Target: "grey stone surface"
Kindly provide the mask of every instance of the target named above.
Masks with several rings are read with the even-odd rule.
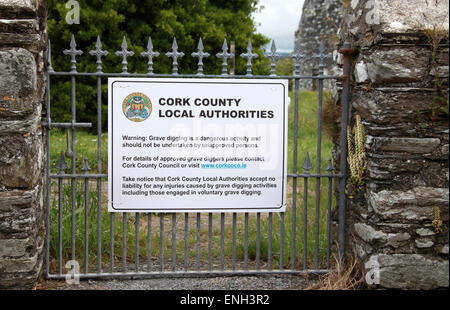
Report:
[[[365,178],[365,192],[350,199],[347,209],[347,227],[351,235],[349,246],[365,264],[366,282],[385,288],[408,289],[431,289],[448,286],[449,165],[448,152],[448,117],[436,104],[436,83],[433,79],[439,77],[439,85],[448,89],[448,37],[443,39],[432,61],[431,47],[425,33],[431,29],[448,31],[448,1],[351,0],[340,33],[340,43],[347,41],[357,49],[354,60],[350,118],[353,124],[356,114],[360,115],[366,136],[367,174]],[[439,209],[441,224],[439,233],[435,231],[436,209]]]
[[[380,254],[376,255],[372,255],[365,265],[368,272],[374,271],[378,278],[376,282],[383,287],[387,288],[406,289],[432,289],[449,286],[449,261],[435,260],[416,254],[391,254],[393,255]]]
[[[42,135],[40,129],[33,132],[21,133],[20,131],[17,133],[0,133],[0,145],[9,145],[0,150],[0,180],[2,180],[2,185],[11,188],[32,188],[42,181],[40,179],[43,167]]]
[[[31,0],[3,0],[1,1],[0,2],[0,10],[2,10],[3,11],[5,15],[14,13],[15,15],[26,14],[31,14],[35,12],[36,10],[36,5],[37,1]]]
[[[416,233],[420,236],[422,237],[427,236],[431,236],[435,234],[435,232],[429,229],[425,228],[418,228],[417,230],[416,228]]]
[[[387,239],[387,235],[383,232],[375,230],[374,228],[366,224],[362,223],[355,223],[354,226],[356,233],[365,241],[371,243],[377,240],[384,241],[388,240]]]
[[[427,66],[429,61],[429,56],[425,54],[422,55],[410,48],[400,48],[394,49],[390,48],[388,49],[378,50],[366,57],[367,61],[367,70],[370,81],[375,84],[388,83],[412,82],[421,80],[428,74],[428,70]]]
[[[434,244],[435,243],[431,240],[427,239],[417,239],[416,238],[415,243],[417,247],[422,249],[425,248],[429,248],[433,246]]]
[[[0,257],[13,257],[11,258],[17,257],[21,257],[25,255],[26,253],[27,248],[29,247],[31,243],[30,238],[26,238],[24,239],[0,239]]]
[[[0,77],[0,93],[5,96],[25,96],[36,89],[36,65],[34,57],[28,50],[21,48],[13,48],[9,49],[4,49],[0,50],[0,70],[2,74]]]
[[[411,190],[405,191],[392,191],[384,190],[377,193],[373,192],[368,193],[368,203],[377,215],[384,219],[407,220],[427,220],[432,221],[434,218],[434,209],[436,206],[442,208],[444,212],[442,212],[443,220],[448,220],[448,213],[449,193],[447,188],[418,187]]]
[[[315,55],[319,53],[319,42],[322,41],[326,44],[326,53],[331,57],[325,60],[325,64],[324,75],[339,75],[339,71],[337,67],[333,65],[332,57],[336,48],[338,30],[342,21],[344,9],[340,0],[306,0],[303,6],[301,18],[298,28],[295,34],[295,42],[300,44],[301,52],[307,57],[300,62],[300,71],[302,75],[317,75],[319,70],[318,66],[319,64],[317,59],[311,58]],[[317,84],[313,81],[305,79],[300,81],[300,88],[307,89],[317,89]],[[324,87],[329,90],[333,84],[329,81],[324,81]]]
[[[33,288],[42,270],[44,237],[43,182],[45,162],[45,142],[42,131],[42,107],[45,90],[45,79],[43,69],[44,61],[43,57],[46,44],[46,21],[39,20],[45,16],[42,0],[1,0],[0,5],[0,152],[0,288]]]
[[[447,254],[448,256],[449,252],[449,245],[447,244],[443,246],[442,246],[439,251],[439,253],[443,254]]]
[[[448,31],[449,16],[448,13],[449,0],[435,1],[431,1],[411,0],[407,1],[397,0],[378,0],[379,9],[378,12],[380,24],[383,31],[393,33],[404,33],[411,32],[415,33],[424,29],[431,29],[437,24],[441,26]]]
[[[393,152],[404,152],[414,154],[421,154],[430,153],[434,151],[441,143],[440,139],[434,138],[405,138],[401,137],[397,138],[391,137],[374,137],[372,140],[372,147],[371,151],[376,152],[376,151]]]
[[[358,62],[355,66],[355,81],[358,83],[363,83],[368,81],[369,77],[368,68],[367,64],[362,61],[360,62]]]

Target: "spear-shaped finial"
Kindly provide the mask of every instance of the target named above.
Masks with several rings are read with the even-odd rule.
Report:
[[[198,62],[198,71],[197,75],[203,75],[203,58],[206,58],[210,56],[211,55],[207,52],[203,52],[204,48],[201,37],[199,40],[198,47],[198,51],[191,54],[192,57],[196,57],[199,59]]]
[[[175,37],[174,37],[172,46],[172,50],[171,52],[167,52],[166,55],[167,57],[171,57],[173,60],[173,64],[172,72],[173,70],[173,75],[178,75],[178,63],[177,59],[183,57],[184,55],[184,53],[182,52],[178,52],[178,47],[177,42]]]
[[[252,52],[252,46],[251,41],[249,38],[247,49],[247,53],[242,53],[240,56],[243,58],[247,58],[247,71],[246,75],[249,76],[253,75],[252,74],[252,66],[251,62],[253,58],[257,58],[258,56],[257,54],[253,53]]]
[[[216,57],[221,58],[223,59],[222,68],[222,75],[227,75],[227,61],[228,59],[233,57],[235,55],[232,53],[228,53],[228,47],[226,39],[225,38],[222,47],[222,53],[218,53],[217,52]]]
[[[323,75],[325,65],[324,64],[324,60],[331,57],[330,56],[330,55],[325,54],[325,46],[322,40],[320,43],[319,49],[319,53],[318,55],[314,55],[313,58],[318,58],[319,60],[319,74],[320,76]]]
[[[268,54],[268,57],[271,61],[271,71],[270,75],[272,76],[276,76],[276,62],[279,58],[280,60],[280,56],[277,52],[276,54],[277,49],[276,48],[275,42],[273,39],[271,47],[271,52],[272,53]]]
[[[122,56],[123,59],[122,64],[122,72],[123,74],[127,74],[127,57],[135,55],[134,54],[134,52],[130,51],[127,50],[128,46],[127,45],[126,37],[124,35],[120,51],[117,51],[116,50],[115,55],[120,56]]]
[[[86,156],[84,159],[84,163],[82,169],[81,169],[86,175],[91,169],[91,168],[88,163],[88,159]]]
[[[306,157],[303,163],[302,167],[304,171],[305,174],[309,174],[309,169],[310,171],[313,167],[310,161],[309,154],[309,152],[307,152]]]
[[[326,169],[331,175],[331,173],[334,169],[332,164],[332,160],[330,157],[328,160],[328,164]]]
[[[148,75],[153,75],[153,57],[157,57],[161,54],[159,52],[155,51],[153,51],[153,46],[152,41],[150,36],[148,42],[147,47],[147,51],[145,52],[141,52],[141,55],[149,58],[148,65]]]
[[[290,57],[294,58],[295,62],[294,67],[294,75],[300,75],[300,61],[306,57],[304,54],[301,54],[300,47],[300,43],[298,40],[297,42],[294,50],[294,54]]]
[[[48,57],[47,63],[48,61],[48,72],[54,72],[54,69],[52,68],[51,61],[51,43],[49,38],[48,43],[48,51],[47,55]]]
[[[72,33],[70,45],[70,49],[67,49],[62,52],[66,55],[70,55],[71,57],[71,72],[76,72],[76,56],[81,55],[84,53],[80,50],[77,50],[76,47],[76,43],[74,37],[74,36]]]
[[[59,159],[55,167],[58,169],[58,174],[64,174],[64,169],[65,171],[68,167],[67,163],[65,161],[64,153],[65,152],[61,151]]]
[[[96,47],[96,49],[94,50],[89,51],[89,54],[93,56],[96,56],[97,58],[96,65],[97,63],[97,71],[98,73],[102,72],[102,64],[101,57],[108,55],[108,51],[106,51],[102,50],[102,44],[99,36],[97,36]]]

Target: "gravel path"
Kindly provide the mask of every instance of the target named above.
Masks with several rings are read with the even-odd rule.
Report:
[[[281,275],[283,276],[243,276],[225,277],[203,278],[160,278],[140,280],[88,280],[81,281],[79,285],[69,285],[61,281],[49,281],[42,283],[40,289],[75,290],[206,290],[301,290],[317,282],[317,277],[311,276]]]

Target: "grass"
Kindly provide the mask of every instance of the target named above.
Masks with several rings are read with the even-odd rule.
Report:
[[[318,282],[306,288],[306,290],[359,290],[365,287],[364,275],[361,268],[361,264],[358,258],[349,256],[343,262],[336,257],[334,257],[334,266],[330,272],[320,277]]]
[[[316,192],[316,179],[312,178],[308,179],[307,222],[307,242],[304,246],[303,224],[305,220],[303,213],[304,207],[304,178],[298,178],[295,191],[292,178],[288,178],[287,192],[287,210],[284,216],[284,239],[281,238],[280,231],[282,224],[280,214],[274,213],[272,225],[272,268],[279,268],[281,244],[283,245],[283,268],[290,268],[293,261],[296,268],[302,268],[305,247],[308,268],[314,268],[316,245],[319,253],[318,260],[319,268],[326,268],[327,231],[328,180],[322,179],[319,193]],[[306,91],[299,94],[297,173],[303,173],[301,167],[308,151],[313,168],[310,172],[316,173],[317,129],[317,92]],[[85,227],[85,203],[84,180],[77,180],[75,190],[76,211],[75,216],[75,254],[83,271],[84,265]],[[88,206],[88,262],[90,271],[95,271],[97,256],[97,207],[98,203],[96,180],[89,183]],[[76,133],[77,160],[76,165],[77,173],[81,173],[83,159],[87,157],[92,173],[97,173],[97,136],[81,130]],[[62,187],[62,253],[64,262],[71,258],[71,208],[72,192],[69,180],[65,180]],[[110,225],[111,215],[107,211],[107,192],[103,189],[101,216],[102,226],[101,237],[101,260],[105,267],[109,265],[110,249]],[[52,184],[51,227],[51,243],[52,270],[56,269],[58,254],[58,183],[54,180]],[[57,173],[56,164],[62,151],[66,151],[66,132],[52,129],[51,142],[51,172]],[[114,265],[120,265],[122,261],[123,231],[124,224],[121,212],[114,215]],[[134,263],[135,247],[135,215],[129,213],[125,222],[126,230],[126,240],[127,262]],[[196,214],[190,214],[188,232],[188,257],[191,269],[195,267],[197,249]],[[257,238],[256,214],[249,214],[248,241],[248,251],[249,269],[255,265]],[[237,217],[236,236],[236,255],[237,269],[241,268],[245,256],[244,243],[244,215],[240,213]],[[213,214],[211,257],[216,269],[220,260],[220,214]],[[294,173],[294,99],[292,93],[289,116],[288,153],[288,173]],[[268,262],[268,214],[261,214],[260,231],[260,255],[262,269]],[[172,251],[172,215],[163,215],[164,223],[164,257],[167,266],[170,270]],[[146,215],[141,215],[139,222],[139,255],[141,263],[147,261],[148,224]],[[225,269],[231,269],[232,243],[232,235],[231,214],[225,214],[225,246],[224,244]],[[184,259],[184,214],[178,214],[176,228],[176,260],[182,263]],[[208,242],[208,215],[201,214],[200,259],[204,264],[209,257]],[[159,259],[160,238],[159,215],[152,216],[151,255],[154,262]],[[321,173],[325,172],[331,152],[332,145],[331,138],[324,133],[322,139]],[[107,133],[102,135],[102,173],[107,173]],[[317,193],[320,197],[319,218],[319,239],[317,245],[315,241],[316,199]],[[292,251],[292,239],[295,235],[296,245],[293,260]],[[71,159],[66,159],[69,168],[66,173],[70,171]],[[292,224],[295,219],[296,225],[294,234]],[[296,208],[295,217],[293,210],[294,201]],[[295,192],[296,200],[292,199]]]
[[[92,134],[85,130],[77,130],[75,138],[76,142],[76,171],[81,174],[84,161],[84,158],[87,158],[92,173],[97,173],[97,135]],[[67,132],[59,129],[52,129],[50,145],[50,167],[52,173],[58,173],[56,166],[60,156],[61,152],[66,153],[67,149]],[[101,143],[102,173],[107,173],[107,160],[108,156],[107,151],[107,133],[102,133]],[[71,158],[64,157],[69,168],[64,172],[69,173],[71,170],[71,166],[72,162]],[[69,132],[69,139],[70,149],[72,148],[71,141],[71,136]]]

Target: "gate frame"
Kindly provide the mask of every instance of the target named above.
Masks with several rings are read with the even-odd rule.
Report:
[[[277,76],[275,72],[276,60],[281,59],[273,42],[270,54],[265,56],[271,60],[270,75],[253,75],[251,60],[258,55],[253,53],[250,39],[246,52],[239,55],[247,60],[247,75],[228,75],[228,59],[233,58],[234,54],[228,52],[228,46],[225,38],[222,48],[222,53],[217,53],[215,57],[223,59],[221,75],[204,75],[202,58],[210,56],[203,49],[201,38],[196,52],[190,55],[198,58],[198,74],[179,74],[177,59],[185,55],[179,52],[175,37],[171,52],[167,52],[165,56],[173,58],[172,74],[153,74],[153,58],[160,55],[154,50],[150,37],[146,52],[140,54],[149,59],[147,74],[127,73],[127,58],[134,55],[133,51],[128,51],[125,37],[123,38],[122,49],[114,53],[122,58],[122,73],[103,73],[101,57],[107,55],[108,51],[103,51],[99,36],[97,38],[96,49],[89,52],[93,56],[97,57],[97,69],[96,73],[76,72],[76,56],[83,54],[76,46],[73,34],[69,49],[63,52],[71,57],[71,68],[69,72],[54,71],[51,64],[51,54],[50,39],[48,45],[48,53],[46,93],[46,101],[47,115],[43,125],[46,129],[47,145],[46,190],[46,232],[45,275],[46,279],[65,279],[67,274],[62,273],[62,251],[61,247],[62,211],[59,211],[59,241],[58,274],[51,274],[49,269],[50,249],[50,205],[51,201],[50,184],[51,179],[57,179],[61,206],[62,179],[70,179],[72,192],[72,260],[75,261],[75,184],[77,179],[83,179],[85,183],[85,201],[87,207],[88,187],[88,179],[97,179],[97,214],[97,273],[88,272],[87,255],[87,231],[85,231],[85,273],[76,274],[80,279],[93,278],[133,278],[222,276],[268,275],[291,274],[324,274],[330,271],[330,240],[332,179],[338,179],[338,248],[339,260],[343,259],[345,252],[346,190],[347,172],[347,127],[349,119],[352,55],[356,52],[347,41],[339,51],[343,56],[343,76],[324,76],[324,59],[330,56],[325,54],[324,45],[320,43],[319,54],[312,57],[319,59],[319,74],[315,76],[300,76],[300,60],[304,58],[297,43],[294,52],[294,72],[292,76]],[[327,226],[327,269],[318,269],[318,242],[316,242],[315,269],[307,269],[306,248],[304,248],[303,270],[295,270],[295,233],[292,243],[292,269],[283,269],[283,244],[280,242],[280,269],[272,269],[270,256],[269,269],[261,270],[257,261],[257,270],[235,270],[233,264],[233,270],[213,270],[208,255],[208,270],[188,270],[176,271],[174,264],[172,272],[163,269],[164,258],[160,247],[160,271],[139,271],[139,256],[136,245],[136,272],[114,272],[113,248],[110,248],[110,272],[102,272],[101,259],[101,225],[101,180],[108,175],[102,173],[101,147],[102,121],[101,79],[107,77],[216,78],[245,79],[286,79],[294,81],[295,102],[294,141],[298,141],[298,108],[299,80],[304,79],[318,80],[318,115],[317,174],[312,174],[308,171],[313,168],[310,162],[308,152],[303,167],[304,173],[298,173],[297,165],[298,151],[297,143],[294,144],[293,157],[293,173],[288,173],[287,177],[293,178],[293,219],[292,228],[294,232],[296,227],[295,219],[297,199],[296,194],[298,178],[304,178],[306,192],[308,178],[316,178],[316,214],[318,216],[320,183],[321,177],[329,180]],[[71,129],[72,142],[71,157],[75,158],[76,129],[92,127],[91,123],[76,123],[76,76],[95,76],[97,80],[97,113],[98,127],[97,134],[98,168],[97,173],[89,173],[90,168],[86,160],[82,170],[84,174],[76,174],[75,160],[72,160],[71,174],[65,174],[64,170],[68,168],[62,150],[60,159],[57,164],[58,174],[50,174],[50,129],[55,128],[65,128],[68,134]],[[342,82],[341,107],[340,156],[339,173],[334,173],[330,162],[326,169],[328,173],[322,174],[320,170],[321,146],[323,80],[330,79]],[[71,99],[72,121],[64,123],[52,122],[50,115],[50,76],[71,76]],[[245,251],[248,252],[248,213],[245,213],[246,229]],[[284,239],[284,211],[281,216],[280,239]],[[318,241],[318,219],[316,215],[316,241]],[[113,230],[114,213],[110,213],[111,226]],[[259,237],[259,213],[257,213],[258,227],[257,239]],[[160,226],[160,236],[163,240],[163,226]],[[176,213],[173,213],[172,220],[174,226],[176,219]],[[211,213],[208,213],[210,229],[212,220]],[[197,235],[199,232],[199,219],[197,213]],[[125,254],[122,261],[126,271],[126,259]],[[269,213],[269,223],[272,225],[272,213]],[[232,213],[234,225],[237,213]],[[247,267],[248,254],[243,265]],[[123,213],[124,224],[127,213]],[[172,264],[175,254],[172,250]],[[269,235],[271,236],[272,226],[270,226]],[[235,225],[233,235],[235,239]],[[272,249],[270,240],[270,254]],[[135,231],[138,235],[138,226]],[[307,228],[304,224],[305,234]],[[127,253],[125,247],[123,254]],[[114,241],[112,233],[110,237]]]

